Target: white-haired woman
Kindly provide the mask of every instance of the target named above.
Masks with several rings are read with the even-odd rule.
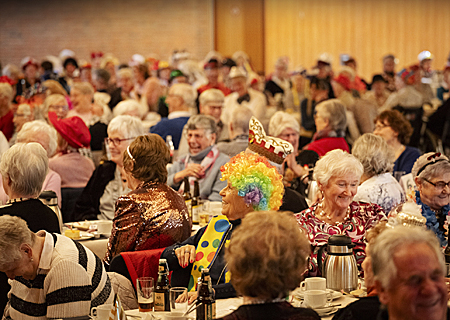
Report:
[[[32,232],[25,221],[19,218],[7,215],[0,217],[0,270],[6,273],[11,282],[10,303],[6,308],[4,315],[6,319],[43,318],[87,318],[92,307],[108,303],[112,303],[114,295],[109,278],[99,258],[91,251],[75,241],[63,236],[42,230],[36,233]]]
[[[129,99],[119,102],[113,110],[113,116],[116,117],[122,115],[128,115],[136,117],[140,119],[142,119],[145,114],[145,108],[142,104],[135,100]]]
[[[340,149],[349,152],[349,146],[344,138],[347,125],[346,107],[338,100],[337,99],[333,99],[320,102],[315,109],[315,114],[314,118],[317,132],[313,136],[312,142],[305,146],[303,149],[315,151],[320,156],[324,156],[329,151],[336,149]]]
[[[37,198],[41,192],[42,186],[48,171],[48,155],[44,148],[39,143],[17,143],[3,154],[0,164],[0,170],[2,177],[3,187],[9,198],[7,205],[0,208],[0,215],[6,214],[19,216],[26,220],[30,226],[55,232],[59,232],[60,230],[58,219],[54,212],[40,201]]]
[[[353,201],[363,173],[363,166],[354,156],[338,149],[329,152],[316,163],[314,177],[321,193],[321,198],[309,208],[296,215],[299,227],[305,231],[313,248],[309,268],[309,276],[322,275],[317,266],[317,260],[323,257],[317,257],[318,248],[327,244],[329,236],[336,234],[348,235],[356,246],[354,251],[359,268],[365,256],[365,233],[379,221],[387,218],[379,205]]]
[[[411,172],[414,178],[417,189],[412,196],[416,203],[422,206],[422,214],[427,220],[426,222],[427,228],[433,231],[439,239],[441,246],[446,246],[448,241],[446,234],[447,217],[450,210],[450,164],[449,160],[446,156],[439,153],[430,152],[419,157],[414,164]]]
[[[76,203],[74,211],[75,221],[85,220],[106,219],[113,220],[115,211],[114,205],[119,196],[127,192],[123,187],[121,178],[120,169],[123,165],[122,158],[124,151],[136,137],[145,134],[144,128],[140,119],[129,115],[121,115],[114,118],[108,125],[108,136],[107,141],[111,157],[109,161],[105,161],[98,166],[93,173],[86,186]]]
[[[370,133],[366,133],[356,140],[351,153],[361,162],[364,168],[364,172],[361,178],[361,183],[353,200],[362,202],[375,203],[382,207],[386,214],[390,212],[392,208],[405,201],[405,195],[403,189],[391,173],[394,165],[394,155],[393,151],[387,144],[383,138]]]
[[[14,132],[14,125],[13,120],[14,114],[12,109],[11,111],[11,103],[14,96],[14,92],[12,86],[7,83],[0,83],[0,129],[8,140],[11,139]]]
[[[0,171],[2,178],[3,188],[9,198],[8,203],[0,208],[0,216],[5,215],[17,216],[25,220],[32,231],[36,232],[40,230],[45,230],[51,232],[60,233],[60,227],[58,219],[55,213],[38,199],[48,168],[48,157],[46,152],[42,146],[37,143],[17,143],[4,153],[1,159],[0,166]],[[7,294],[10,288],[5,274],[0,271],[0,312],[2,312],[8,301]],[[11,237],[2,237],[1,241],[12,241]]]

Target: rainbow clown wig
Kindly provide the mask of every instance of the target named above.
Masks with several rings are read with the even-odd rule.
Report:
[[[268,160],[264,157],[259,155],[242,152],[235,156],[227,163],[221,167],[222,176],[221,180],[228,180],[234,188],[238,189],[238,195],[242,197],[247,204],[252,206],[255,211],[278,210],[282,203],[282,199],[284,192],[284,187],[282,181],[282,177],[274,166],[270,164]]]

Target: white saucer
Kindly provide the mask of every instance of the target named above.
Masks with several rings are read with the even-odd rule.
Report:
[[[314,309],[318,314],[321,317],[330,315],[336,312],[339,309],[336,307],[325,307],[327,308],[322,308]]]
[[[301,300],[305,299],[304,298],[304,292],[306,292],[299,289],[301,288],[297,288],[292,292],[293,296]],[[338,299],[339,298],[343,296],[343,295],[341,292],[332,290],[333,289],[326,289],[327,293],[331,293],[332,295],[332,300]]]

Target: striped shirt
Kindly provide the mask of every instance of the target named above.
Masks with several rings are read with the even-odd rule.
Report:
[[[4,319],[35,319],[58,318],[70,318],[90,315],[89,314],[91,308],[100,305],[113,302],[113,292],[109,278],[100,259],[88,249],[79,243],[61,235],[48,233],[44,231],[38,231],[37,236],[46,237],[40,259],[36,278],[32,280],[27,280],[21,277],[17,277],[13,280],[8,280],[12,287],[8,295],[9,303],[5,310]]]

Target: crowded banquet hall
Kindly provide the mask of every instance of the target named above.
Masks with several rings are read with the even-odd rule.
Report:
[[[406,319],[450,319],[450,19],[450,1],[360,0],[201,0],[25,1],[1,3],[0,18],[0,314],[3,319],[220,319]]]

